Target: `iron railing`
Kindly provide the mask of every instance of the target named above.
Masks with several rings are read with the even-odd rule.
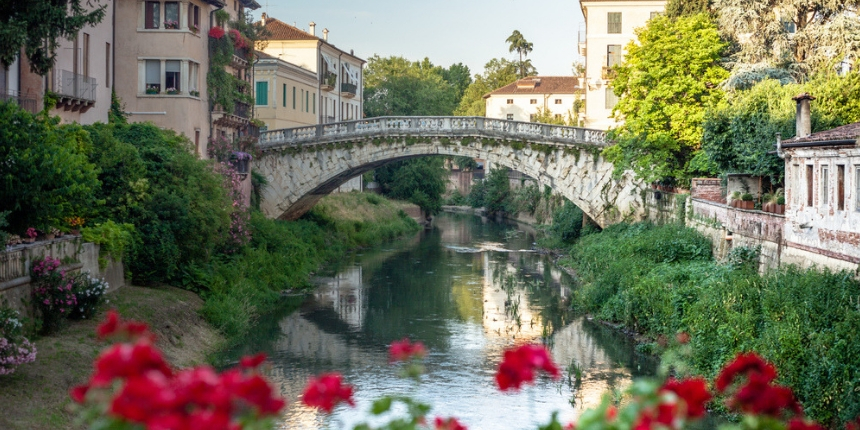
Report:
[[[15,103],[24,110],[33,114],[38,113],[37,102],[36,98],[31,98],[22,96],[16,92],[17,93],[0,93],[0,102],[4,102]]]
[[[356,84],[348,83],[342,83],[341,86],[341,92],[343,93],[356,94],[357,92],[357,86]]]
[[[96,101],[97,82],[95,78],[85,76],[65,70],[61,70],[57,77],[56,93],[62,96],[89,101]]]

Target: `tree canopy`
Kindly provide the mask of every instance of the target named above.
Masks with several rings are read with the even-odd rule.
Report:
[[[101,22],[105,15],[106,5],[96,6],[101,0],[0,0],[0,62],[5,67],[9,67],[19,55],[22,47],[31,64],[31,69],[40,75],[44,75],[53,67],[57,49],[61,38],[74,39],[83,27]]]
[[[421,61],[410,61],[402,57],[394,56],[385,58],[375,55],[369,59],[365,74],[365,113],[367,117],[398,115],[451,115],[459,101],[458,97],[470,83],[468,67],[461,64],[456,64],[447,69],[435,65],[427,58]]]
[[[486,112],[486,104],[483,96],[492,91],[514,82],[518,79],[516,65],[507,59],[499,59],[495,58],[486,63],[484,73],[474,75],[474,80],[464,93],[454,114],[460,116],[485,116]]]
[[[517,68],[519,71],[519,78],[523,78],[530,75],[534,69],[529,59],[525,61],[523,57],[528,55],[533,49],[533,43],[527,41],[520,31],[514,30],[510,36],[506,40],[509,45],[509,52],[516,52],[519,56],[519,60],[517,64]]]
[[[699,148],[702,134],[702,123],[706,108],[722,98],[723,93],[717,86],[729,73],[719,65],[726,44],[720,39],[716,26],[705,13],[674,20],[662,15],[651,19],[646,26],[637,30],[638,41],[628,44],[625,62],[617,67],[617,76],[612,85],[619,100],[614,110],[615,117],[625,122],[612,132],[612,137],[617,143],[603,152],[606,158],[614,163],[618,172],[631,167],[643,180],[652,181],[668,178],[689,179],[694,172],[704,168],[692,164],[694,153]]]

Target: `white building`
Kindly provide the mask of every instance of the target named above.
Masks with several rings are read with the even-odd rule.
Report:
[[[579,41],[579,52],[585,59],[586,102],[584,127],[606,130],[618,124],[612,117],[612,110],[618,101],[611,88],[612,74],[611,67],[622,62],[627,44],[636,38],[635,29],[646,25],[647,21],[656,15],[664,12],[666,0],[580,0],[580,4],[586,24],[584,39]]]
[[[572,114],[576,100],[582,96],[582,89],[578,86],[579,78],[571,76],[547,76],[543,77],[529,77],[522,79],[484,95],[486,106],[486,117],[518,121],[532,121],[541,111],[546,112],[558,119],[566,121]]]

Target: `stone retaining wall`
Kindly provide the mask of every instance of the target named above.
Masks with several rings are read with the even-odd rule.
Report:
[[[68,272],[84,272],[96,277],[105,279],[112,291],[125,285],[124,267],[121,262],[109,261],[104,269],[99,267],[99,245],[83,242],[80,236],[64,236],[56,239],[7,247],[4,251],[0,251],[0,300],[27,316],[33,317],[33,310],[30,304],[31,286],[31,280],[29,274],[30,267],[33,261],[44,256],[50,256],[58,259],[63,262],[62,269]]]

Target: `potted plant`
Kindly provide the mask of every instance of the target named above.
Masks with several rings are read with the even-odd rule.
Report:
[[[165,90],[167,95],[177,95],[181,94],[181,91],[173,87],[170,87]]]
[[[45,236],[47,240],[51,240],[55,238],[59,235],[61,234],[59,229],[50,226]]]
[[[741,192],[739,191],[734,191],[731,195],[730,200],[731,198],[730,206],[733,207],[740,207],[741,197]]]
[[[741,195],[742,204],[741,208],[744,209],[750,210],[754,209],[755,204],[753,200],[754,198],[752,194],[750,193],[745,193]]]
[[[80,235],[80,228],[84,223],[84,218],[77,216],[67,218],[66,220],[70,228],[70,233],[73,235]]]
[[[164,23],[165,29],[178,29],[179,27],[179,21],[167,20]]]
[[[194,24],[191,24],[189,27],[189,28],[194,34],[198,34],[199,33],[199,29],[198,25]]]
[[[763,212],[774,212],[773,206],[775,206],[775,195],[770,193],[765,193],[761,195],[762,207]]]
[[[24,241],[28,243],[33,243],[38,235],[38,231],[34,228],[33,227],[29,227],[26,231],[26,233],[25,233],[27,237]]]
[[[158,94],[160,93],[160,89],[156,86],[152,85],[153,86],[147,86],[145,92],[146,94],[155,95],[153,94]]]
[[[785,211],[785,199],[784,195],[781,195],[777,197],[775,207],[775,213],[783,215]]]
[[[198,97],[200,96],[200,92],[196,90],[193,90],[189,91],[189,94],[194,97]]]

